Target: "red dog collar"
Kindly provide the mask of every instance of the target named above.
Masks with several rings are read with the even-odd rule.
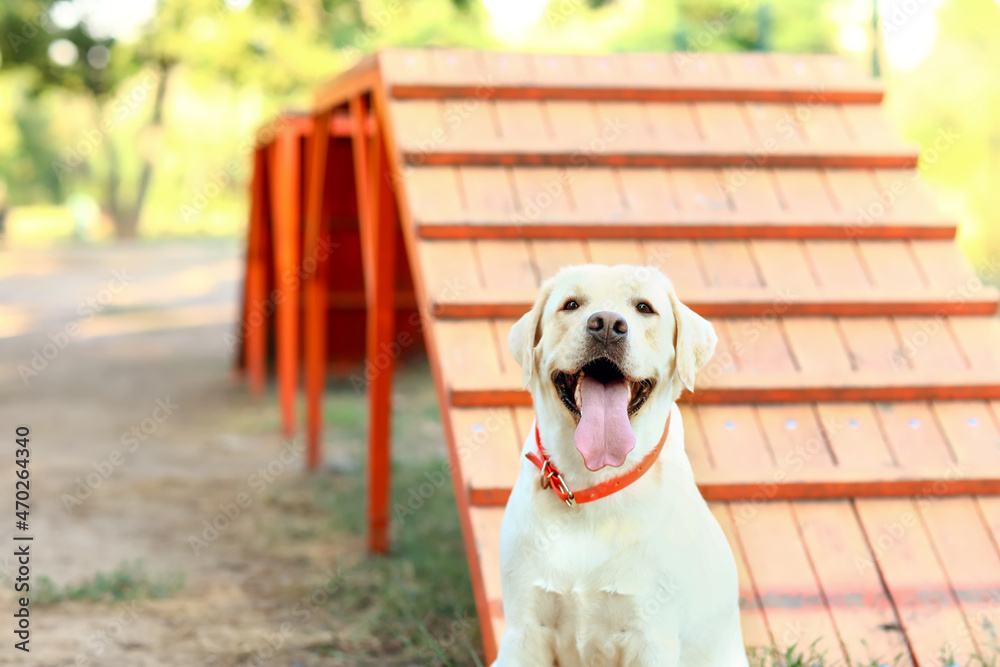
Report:
[[[591,502],[608,496],[627,487],[643,476],[652,466],[661,452],[669,433],[670,417],[669,414],[662,436],[656,447],[634,468],[624,475],[610,479],[596,485],[575,493],[570,490],[542,446],[539,430],[536,422],[534,427],[536,442],[539,454],[528,452],[525,457],[540,469],[540,482],[542,488],[551,488],[556,495],[569,506]]]

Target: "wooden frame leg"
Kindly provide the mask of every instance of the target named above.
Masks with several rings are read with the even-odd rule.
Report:
[[[304,369],[306,396],[307,430],[306,464],[309,470],[316,470],[322,463],[322,416],[326,374],[328,269],[328,252],[326,244],[319,243],[330,233],[322,218],[326,177],[326,168],[329,140],[330,112],[316,114],[310,144],[307,189],[307,212],[305,224],[303,269],[305,273],[304,292]],[[316,267],[310,271],[314,261]]]
[[[266,382],[267,328],[267,319],[264,308],[267,286],[266,276],[267,262],[265,255],[266,247],[264,236],[267,232],[266,159],[265,149],[257,148],[254,158],[254,170],[250,186],[251,196],[251,205],[247,255],[247,269],[245,287],[243,322],[244,329],[243,348],[245,373],[251,393],[258,397],[263,394]]]
[[[283,430],[287,437],[295,433],[295,409],[298,372],[300,297],[297,281],[300,260],[301,190],[300,135],[286,130],[277,134],[271,148],[273,155],[270,166],[271,204],[273,215],[273,240],[275,275],[275,289],[280,295],[275,306],[276,316],[276,359],[279,402],[281,407]]]
[[[376,553],[386,553],[389,545],[389,511],[391,492],[391,394],[395,360],[391,355],[384,363],[380,355],[390,354],[395,333],[395,255],[398,227],[392,192],[382,175],[387,169],[384,146],[377,125],[369,138],[366,132],[368,110],[366,101],[359,97],[350,102],[354,161],[361,228],[361,239],[366,289],[367,312],[366,347],[369,409],[368,418],[368,531],[369,549]]]

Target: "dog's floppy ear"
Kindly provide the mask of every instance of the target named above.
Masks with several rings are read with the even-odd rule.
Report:
[[[533,374],[535,362],[534,357],[535,349],[542,335],[541,319],[544,308],[551,290],[551,278],[542,287],[535,303],[531,310],[520,318],[511,329],[508,339],[509,349],[515,359],[521,367],[523,387],[527,388]]]
[[[676,374],[685,388],[693,391],[696,374],[712,357],[718,341],[717,336],[711,323],[680,302],[672,286],[668,284],[667,289],[676,325],[675,364]]]

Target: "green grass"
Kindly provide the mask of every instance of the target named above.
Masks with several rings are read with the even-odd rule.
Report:
[[[182,572],[156,577],[152,577],[145,572],[140,560],[134,563],[123,563],[110,573],[98,572],[92,577],[79,583],[60,586],[44,575],[38,577],[31,600],[33,604],[41,606],[52,605],[71,600],[81,600],[105,603],[109,603],[142,599],[162,599],[171,597],[184,586],[185,577]]]
[[[816,640],[809,646],[803,649],[794,644],[783,651],[770,647],[758,647],[748,648],[747,653],[751,667],[829,667],[834,666],[826,661],[826,651],[817,651],[816,647],[820,640]],[[941,648],[939,660],[936,664],[942,667],[1000,667],[1000,646],[997,642],[997,633],[992,624],[983,625],[991,639],[991,645],[982,648],[989,653],[988,657],[970,656],[963,661],[951,649]],[[867,658],[863,660],[855,660],[850,667],[897,667],[904,663],[905,655],[901,653],[890,658],[882,656],[873,657],[869,649]]]
[[[351,555],[336,563],[336,582],[323,609],[331,618],[334,640],[310,647],[312,651],[325,657],[346,658],[358,665],[483,665],[478,621],[451,480],[440,457],[421,463],[395,462],[393,475],[392,550],[388,557],[367,557],[361,538],[366,530],[364,473],[316,475],[296,489],[276,490],[269,501],[282,507],[281,517],[298,516],[273,528],[283,533],[283,539],[316,541],[349,536],[356,542]],[[407,504],[411,490],[423,486],[425,495],[412,511]]]

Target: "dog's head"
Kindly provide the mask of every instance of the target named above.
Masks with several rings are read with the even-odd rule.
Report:
[[[693,390],[696,373],[712,356],[717,340],[712,325],[679,301],[669,280],[656,269],[646,267],[585,265],[565,268],[545,283],[533,308],[514,325],[509,336],[509,348],[522,369],[524,385],[531,388],[537,412],[574,429],[574,440],[588,470],[596,471],[608,466],[619,467],[636,444],[636,432],[658,418],[661,429],[666,413],[659,408],[676,400],[683,386]]]

